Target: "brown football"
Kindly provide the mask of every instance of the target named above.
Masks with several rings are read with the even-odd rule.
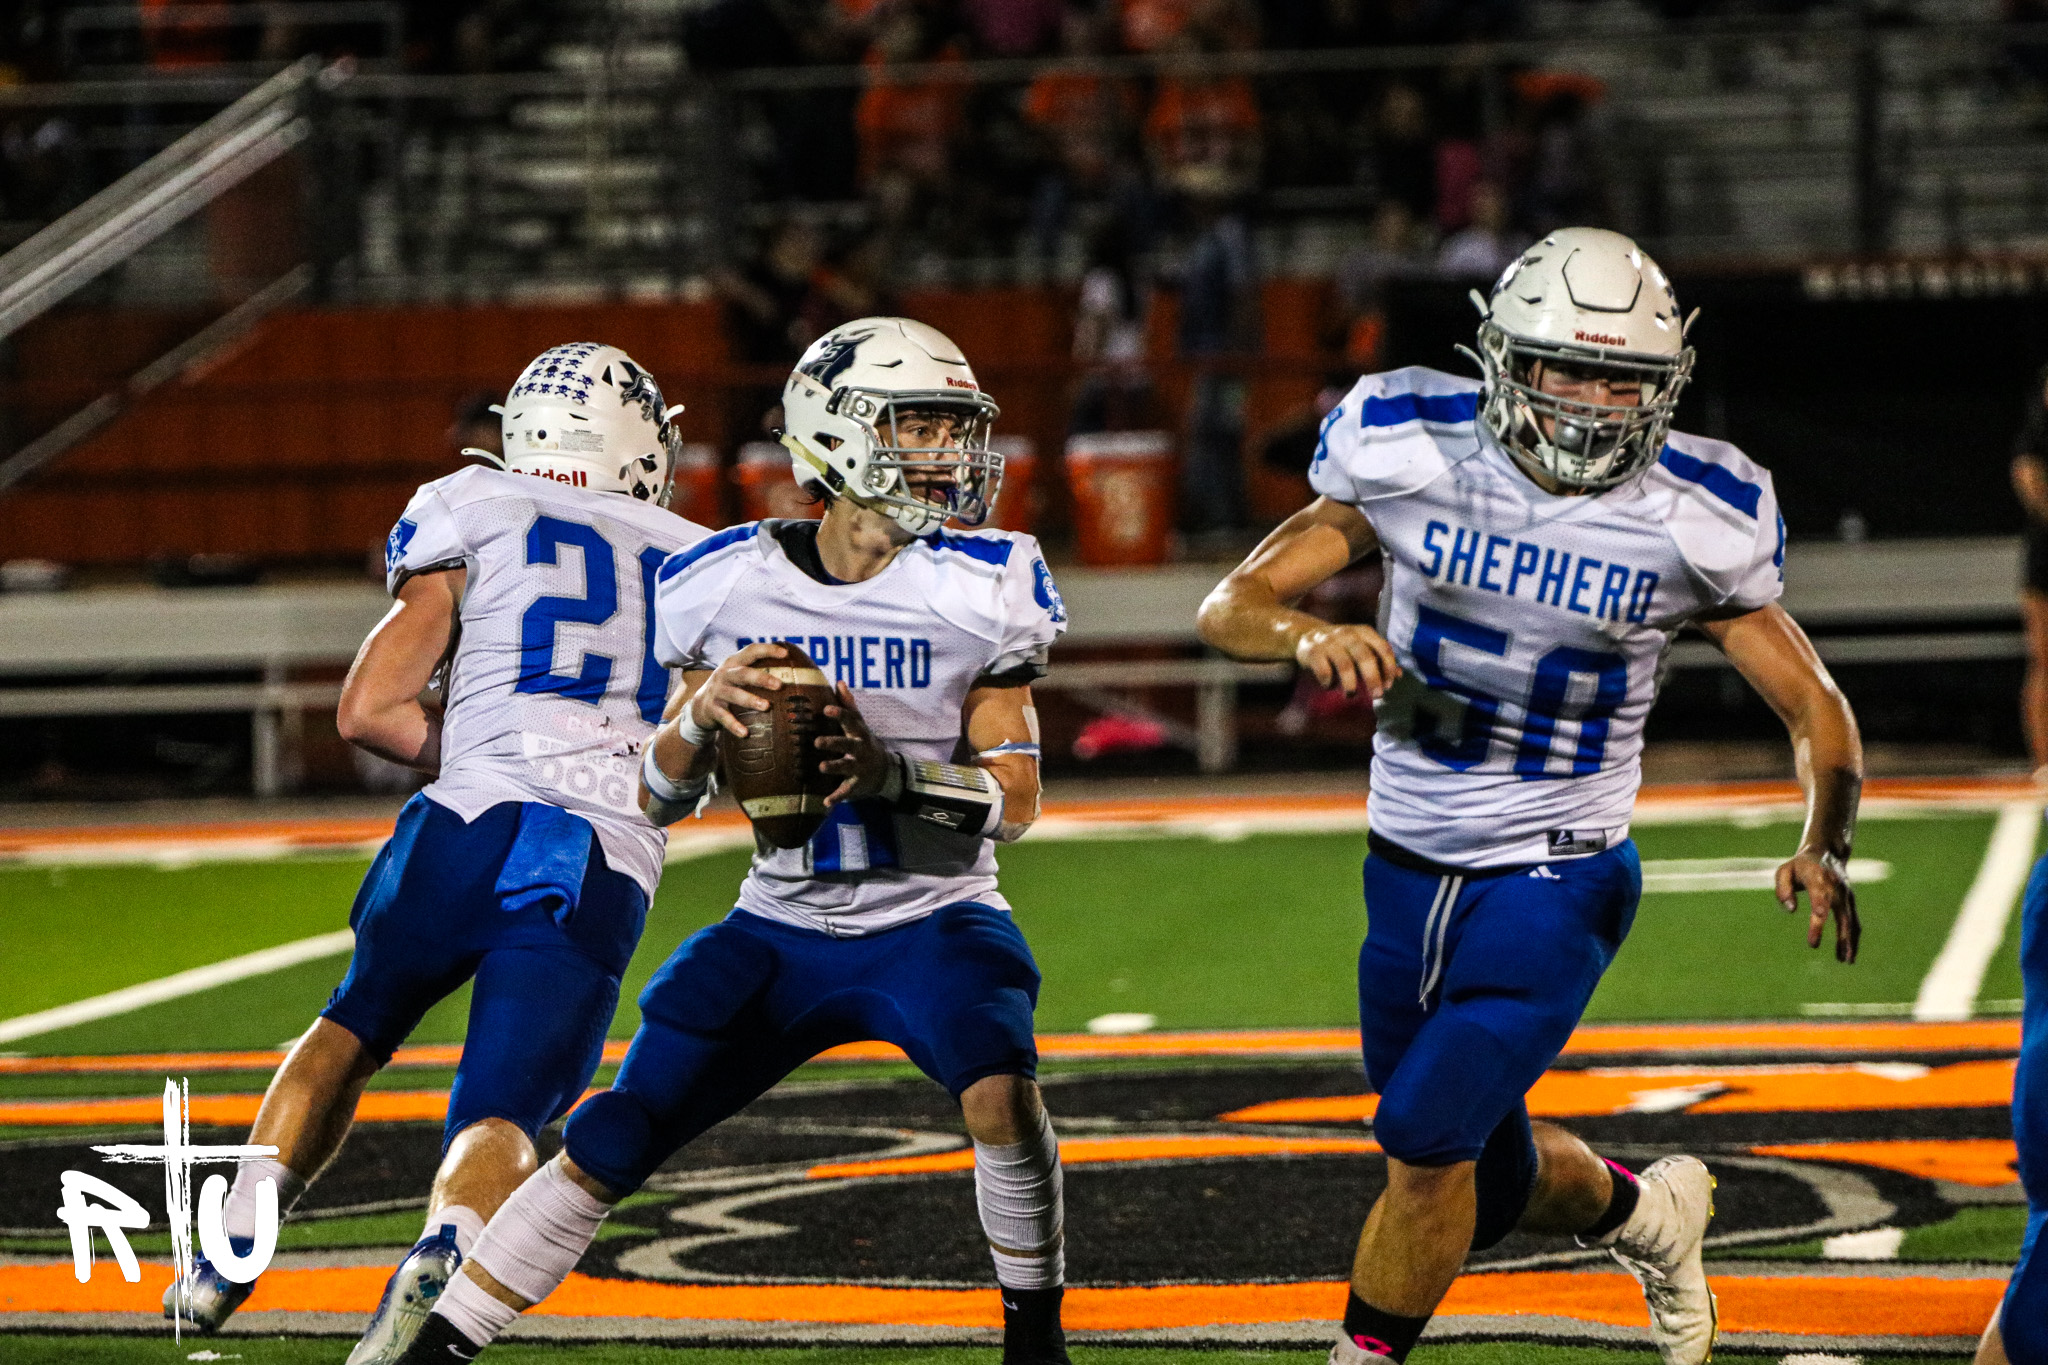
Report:
[[[819,770],[819,764],[832,756],[814,745],[817,737],[842,733],[838,722],[823,712],[837,697],[825,676],[800,646],[784,642],[782,658],[765,660],[754,666],[778,679],[784,686],[767,695],[772,705],[764,711],[734,713],[749,725],[744,740],[721,728],[717,739],[728,785],[758,834],[775,848],[799,849],[814,835],[826,816],[824,800],[839,784],[840,779]]]

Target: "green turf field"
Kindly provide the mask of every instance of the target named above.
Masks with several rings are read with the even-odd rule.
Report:
[[[1046,977],[1037,1020],[1042,1031],[1074,1031],[1105,1012],[1149,1012],[1162,1028],[1344,1025],[1356,1019],[1353,961],[1366,921],[1357,886],[1363,836],[1348,834],[1259,835],[1229,842],[1182,838],[1026,842],[1003,852],[1004,884]],[[1866,932],[1863,960],[1850,969],[1804,947],[1801,924],[1786,920],[1765,890],[1646,894],[1630,938],[1591,1006],[1592,1020],[1798,1017],[1807,1004],[1909,1003],[1945,937],[1982,856],[1993,818],[1987,814],[1865,819],[1857,855],[1890,863],[1891,877],[1859,891]],[[275,862],[0,870],[0,903],[8,907],[0,984],[6,1015],[20,1015],[343,926],[364,862],[318,858]],[[341,975],[347,958],[338,956],[16,1043],[17,1050],[41,1054],[272,1047],[302,1031]],[[633,996],[678,940],[727,911],[746,860],[732,851],[670,866],[627,981],[612,1036],[628,1037],[638,1019]],[[1639,826],[1635,836],[1646,860],[1779,856],[1791,850],[1797,825],[1710,823]],[[466,992],[433,1010],[415,1040],[452,1043],[463,1036]],[[1982,998],[2007,1001],[2019,995],[2015,944],[2008,942],[1987,976]]]
[[[1037,1022],[1043,1032],[1079,1031],[1103,1013],[1151,1013],[1160,1029],[1343,1026],[1356,1022],[1353,962],[1367,922],[1358,887],[1362,834],[1297,833],[1218,840],[1188,836],[1029,841],[1003,851],[1004,885],[1046,977]],[[1630,938],[1594,999],[1588,1018],[1605,1021],[1794,1018],[1813,1013],[1897,1015],[1913,1000],[1983,860],[1995,815],[1957,811],[1866,817],[1857,856],[1889,864],[1889,876],[1860,887],[1865,957],[1852,968],[1804,948],[1803,921],[1786,918],[1765,889],[1646,893]],[[333,857],[179,866],[0,867],[0,1016],[26,1014],[342,927],[366,859]],[[275,1048],[307,1026],[348,963],[339,955],[4,1046],[30,1055]],[[236,1338],[179,1343],[163,1338],[0,1334],[0,1362],[15,1365],[238,1359],[256,1365],[338,1360],[347,1345],[335,1339]],[[692,1365],[987,1365],[989,1348],[682,1349],[634,1344],[583,1346],[505,1343],[489,1357],[509,1364],[566,1356],[575,1365],[615,1365],[656,1359]],[[743,853],[722,852],[669,866],[610,1032],[626,1038],[638,1020],[632,997],[681,937],[725,914],[746,865]],[[1646,862],[1783,857],[1796,842],[1797,823],[1727,820],[1638,826],[1635,837]],[[2021,1207],[1961,1206],[1945,1219],[1908,1230],[1898,1260],[1954,1265],[2011,1263],[2025,1219]],[[404,1247],[418,1232],[416,1209],[291,1220],[279,1239],[284,1252]],[[1430,1347],[1432,1365],[1615,1365],[1647,1359],[1647,1352],[1495,1342]],[[1324,1351],[1119,1347],[1079,1347],[1078,1365],[1320,1361]],[[161,1075],[83,1074],[0,1078],[0,1099],[156,1093]],[[1992,1006],[2019,996],[2016,923],[1989,967],[1979,998]],[[464,1033],[466,991],[430,1013],[414,1041],[457,1042]],[[1729,1249],[1742,1260],[1822,1261],[1820,1241]],[[262,1071],[194,1074],[192,1091],[259,1091],[268,1077]],[[800,1075],[846,1080],[907,1072],[903,1064],[818,1064]],[[375,1086],[437,1090],[453,1079],[446,1069],[387,1071]],[[8,1253],[63,1255],[63,1239],[23,1232],[0,1240]],[[143,1256],[163,1256],[167,1237],[153,1230],[132,1238]],[[1048,1063],[1047,1071],[1096,1070],[1118,1062]],[[1150,1059],[1150,1071],[1205,1063]],[[48,1130],[0,1130],[0,1139]]]

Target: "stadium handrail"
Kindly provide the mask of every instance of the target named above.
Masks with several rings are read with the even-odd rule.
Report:
[[[340,683],[291,680],[292,669],[345,665],[390,604],[382,588],[367,581],[185,590],[110,588],[49,595],[0,595],[0,680],[24,684],[0,687],[0,717],[250,712],[255,788],[260,796],[284,791],[289,739],[300,712],[335,704]],[[2022,545],[2016,536],[1841,543],[1796,541],[1788,550],[1787,609],[1811,629],[1823,660],[1840,664],[2002,660],[2024,655],[2016,585]],[[1157,714],[1118,694],[1130,688],[1194,688],[1195,724],[1170,723],[1169,739],[1194,751],[1203,772],[1233,767],[1237,749],[1236,700],[1241,686],[1286,682],[1294,673],[1289,663],[1242,663],[1215,656],[1172,658],[1072,658],[1072,650],[1198,646],[1194,610],[1227,568],[1210,562],[1127,570],[1063,567],[1058,576],[1072,625],[1040,690],[1069,692],[1089,707]],[[1724,657],[1707,641],[1682,637],[1665,656],[1670,668],[1727,667]],[[193,681],[192,673],[258,672],[259,680]],[[149,682],[136,674],[175,675],[179,681]]]
[[[6,336],[155,239],[200,208],[303,141],[312,130],[299,102],[322,72],[317,58],[306,58],[262,84],[139,167],[0,257],[0,337]]]

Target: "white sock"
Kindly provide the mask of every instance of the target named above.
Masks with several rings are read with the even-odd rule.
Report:
[[[518,1317],[519,1311],[492,1296],[466,1274],[456,1273],[439,1295],[433,1312],[448,1319],[466,1338],[480,1346],[489,1344]]]
[[[268,1178],[276,1181],[278,1214],[281,1221],[303,1194],[308,1184],[277,1160],[270,1158],[250,1158],[241,1161],[223,1207],[223,1227],[231,1238],[255,1238],[256,1188],[261,1180]]]
[[[1041,1289],[1064,1284],[1063,1221],[1063,1183],[1056,1138],[1048,1116],[1041,1110],[1038,1132],[1019,1143],[1000,1146],[975,1142],[975,1181],[978,1212],[991,1248],[998,1284],[1015,1289]]]
[[[453,1225],[456,1248],[464,1258],[468,1258],[475,1243],[485,1228],[485,1220],[471,1207],[460,1205],[450,1205],[428,1215],[421,1236],[422,1240],[436,1236],[444,1225]]]
[[[567,1177],[552,1160],[521,1185],[497,1211],[476,1243],[472,1259],[501,1284],[532,1304],[542,1301],[567,1278],[591,1243],[612,1206],[595,1198]]]

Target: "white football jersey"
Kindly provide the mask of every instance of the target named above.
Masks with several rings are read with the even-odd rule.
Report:
[[[1043,674],[1048,647],[1065,628],[1065,610],[1034,538],[998,531],[934,533],[904,546],[881,573],[863,583],[820,583],[791,561],[775,534],[781,523],[763,522],[728,528],[674,556],[662,567],[657,595],[656,655],[665,665],[684,670],[711,669],[746,645],[768,639],[800,644],[831,681],[851,686],[865,722],[890,750],[947,763],[966,761],[962,706],[976,681],[995,675],[1026,679]],[[766,917],[847,937],[877,932],[911,921],[951,903],[975,901],[1003,909],[992,842],[902,815],[884,801],[841,802],[805,848],[759,850],[738,897],[739,908]]]
[[[457,645],[449,668],[440,773],[424,793],[468,820],[507,800],[543,802],[576,813],[592,825],[610,867],[638,881],[651,899],[660,874],[667,834],[647,821],[636,802],[640,746],[660,721],[670,677],[652,655],[655,572],[670,554],[701,539],[708,531],[650,503],[476,466],[421,486],[391,533],[386,550],[387,586],[395,593],[406,577],[438,567],[467,566]]]
[[[1600,494],[1556,497],[1538,488],[1476,420],[1479,383],[1422,367],[1364,377],[1326,419],[1309,477],[1317,493],[1360,509],[1380,539],[1387,572],[1378,625],[1397,653],[1404,674],[1380,701],[1369,801],[1369,825],[1382,836],[1434,860],[1460,867],[1498,866],[1595,853],[1625,839],[1639,782],[1643,724],[1654,699],[1662,654],[1678,627],[1701,612],[1760,609],[1781,595],[1784,533],[1768,472],[1726,443],[1675,433],[1644,476]]]

